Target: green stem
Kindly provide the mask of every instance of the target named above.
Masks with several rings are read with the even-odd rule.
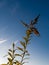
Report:
[[[21,60],[21,65],[23,62],[24,57],[25,55],[25,50],[24,52]],[[29,40],[30,35],[25,34],[27,35],[26,36],[27,40]],[[27,47],[27,43],[29,42],[25,42],[26,46],[26,48],[23,49],[26,50]]]

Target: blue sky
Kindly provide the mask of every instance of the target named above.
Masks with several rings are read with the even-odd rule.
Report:
[[[28,65],[32,64],[30,65],[49,65],[49,61],[48,63],[49,59],[49,0],[0,0],[0,53],[1,51],[0,56],[0,60],[1,58],[0,63],[4,63],[5,62],[6,64],[6,58],[3,58],[3,57],[7,52],[8,50],[11,46],[12,42],[14,42],[18,40],[18,41],[21,40],[22,40],[22,36],[26,35],[25,34],[26,27],[25,29],[22,24],[21,25],[20,20],[22,20],[26,22],[27,23],[31,23],[29,22],[33,19],[40,13],[40,16],[39,21],[37,25],[37,27],[40,33],[40,37],[37,37],[33,34],[32,40],[30,42],[32,43],[28,46],[28,50],[30,53],[30,61],[29,59],[30,63],[29,61]],[[18,45],[17,43],[16,45]]]

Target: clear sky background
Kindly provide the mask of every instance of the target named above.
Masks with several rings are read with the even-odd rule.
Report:
[[[29,22],[33,19],[40,13],[40,16],[39,21],[37,25],[37,27],[40,33],[40,37],[36,37],[33,33],[33,36],[31,40],[31,44],[29,44],[28,48],[29,54],[30,52],[30,56],[29,63],[24,65],[49,65],[49,0],[0,0],[0,63],[6,63],[7,58],[2,57],[6,54],[7,54],[8,49],[10,48],[12,43],[15,42],[22,40],[22,36],[26,35],[25,34],[26,27],[25,29],[22,24],[21,25],[20,20],[22,20],[26,22],[27,23],[31,23]],[[16,43],[16,46],[20,44],[18,43],[20,42]]]

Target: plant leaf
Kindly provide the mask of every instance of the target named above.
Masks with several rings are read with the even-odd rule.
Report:
[[[11,58],[12,58],[12,55],[9,51],[8,53]]]
[[[13,50],[9,49],[10,52],[13,52],[11,51]]]
[[[28,58],[24,58],[23,60],[30,59]]]
[[[13,62],[13,64],[16,64],[16,62]]]
[[[7,62],[7,65],[9,65],[9,62]]]
[[[19,50],[23,51],[23,48],[17,47]]]
[[[15,56],[21,56],[22,57],[20,54],[15,54]]]
[[[10,58],[8,58],[9,62],[11,62],[13,60]]]
[[[13,49],[15,45],[13,42]]]
[[[28,53],[24,55],[29,56],[31,55]]]
[[[35,33],[33,34],[40,36],[40,34],[36,28],[34,28],[33,32]]]
[[[27,62],[23,62],[22,65],[26,63],[29,63]]]
[[[28,53],[27,49],[26,51],[25,49],[25,53]]]
[[[20,40],[20,44],[25,48],[26,48],[25,43],[21,41]]]
[[[40,14],[32,21],[31,21],[33,25],[37,23],[39,18]]]

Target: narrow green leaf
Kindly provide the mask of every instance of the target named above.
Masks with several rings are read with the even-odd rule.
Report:
[[[19,54],[15,54],[15,56],[19,56],[21,57],[23,56]]]
[[[28,53],[27,49],[26,51],[25,49],[25,53]]]
[[[13,52],[11,51],[13,50],[9,49],[10,52]]]
[[[28,53],[24,55],[29,56],[31,55]]]
[[[11,62],[13,60],[10,58],[8,58],[9,62]]]
[[[23,60],[30,59],[28,58],[24,58]]]
[[[11,58],[12,58],[12,55],[9,51],[8,53]]]
[[[26,48],[25,43],[21,41],[20,40],[20,44],[25,48]]]
[[[29,63],[27,62],[23,62],[22,65],[26,63]]]
[[[16,62],[13,62],[13,64],[16,64]]]
[[[28,39],[27,37],[23,37],[23,38],[26,42]]]
[[[28,37],[23,37],[26,42],[27,45],[28,43],[31,39],[27,38]]]
[[[13,49],[15,45],[13,42]]]
[[[20,50],[23,51],[23,48],[17,47],[19,51]]]
[[[7,65],[9,65],[9,62],[7,62]]]

